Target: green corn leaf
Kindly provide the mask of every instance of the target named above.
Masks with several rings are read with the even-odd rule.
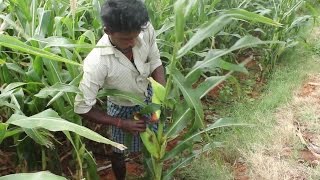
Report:
[[[27,135],[31,138],[37,143],[48,148],[52,148],[54,147],[53,143],[49,140],[49,137],[45,134],[43,132],[42,134],[40,130],[27,128],[22,128]]]
[[[1,35],[0,33],[0,45],[16,50],[21,51],[25,53],[30,54],[37,56],[43,57],[48,59],[60,62],[68,63],[70,64],[77,65],[81,66],[82,65],[78,63],[62,57],[58,56],[55,54],[36,47],[30,46],[22,42],[16,38],[11,36],[5,35]]]
[[[22,76],[24,76],[27,74],[25,72],[18,64],[14,63],[6,63],[7,66],[9,70],[10,70],[14,71],[18,73]]]
[[[1,93],[2,94],[6,93],[17,88],[18,87],[22,86],[28,83],[17,82],[13,82],[15,83],[11,83],[5,87],[6,88],[2,90]]]
[[[152,103],[147,105],[139,112],[143,115],[148,114],[149,114],[154,112],[161,109],[159,108],[162,107],[158,104]]]
[[[47,74],[48,80],[48,81],[50,84],[63,83],[62,71],[62,68],[59,63],[52,61],[45,60],[44,63],[45,67],[47,67],[48,71],[45,71],[46,76]],[[64,112],[63,106],[64,106],[63,98],[58,100],[56,100],[55,103],[57,107],[61,113]],[[70,104],[72,104],[74,98],[70,96],[70,94],[66,93],[64,95],[64,100],[68,102]]]
[[[211,67],[213,65],[220,66],[227,68],[231,70],[235,70],[243,72],[247,72],[244,67],[240,66],[230,66],[230,64],[223,63],[222,64],[220,59],[219,61],[219,58],[238,49],[250,47],[263,44],[277,43],[281,43],[280,42],[274,41],[262,41],[258,38],[251,36],[244,36],[244,37],[238,40],[231,48],[223,50],[214,50],[209,52],[204,60],[202,61],[197,62],[196,64],[190,71],[187,75],[186,78],[191,79],[189,78],[195,79],[191,77],[193,76],[193,74],[200,70],[200,71],[205,68],[207,67]]]
[[[168,137],[169,139],[173,139],[178,136],[181,131],[186,127],[192,118],[193,113],[192,112],[190,108],[188,108],[188,105],[184,102],[185,103],[181,103],[181,105],[177,106],[174,112],[173,113],[173,123],[168,125],[169,127],[167,131],[165,133],[165,137]]]
[[[175,33],[176,41],[178,42],[182,42],[184,34],[185,20],[184,12],[183,12],[185,4],[185,0],[179,0],[174,3],[175,20]]]
[[[94,31],[88,30],[86,32],[81,35],[87,37],[90,41],[92,45],[95,45],[96,43],[95,34],[92,32]]]
[[[199,28],[198,30],[193,36],[178,52],[178,58],[182,57],[184,55],[195,46],[197,45],[205,39],[211,36],[213,36],[219,32],[227,25],[232,22],[232,18],[237,18],[241,19],[248,20],[255,22],[259,22],[275,26],[281,26],[281,24],[272,20],[272,19],[250,12],[240,9],[232,9],[234,10],[230,10],[216,18],[215,16],[211,21],[210,21]]]
[[[83,156],[85,161],[87,165],[87,169],[88,175],[87,174],[88,179],[92,180],[96,180],[100,179],[100,178],[97,171],[97,165],[94,159],[90,153],[89,152],[85,152]]]
[[[195,113],[195,124],[194,128],[199,127],[203,127],[203,122],[204,114],[202,106],[200,99],[196,96],[196,94],[193,89],[192,89],[190,84],[187,84],[185,79],[181,73],[177,70],[173,71],[175,72],[171,72],[175,83],[179,88],[181,91],[186,101],[191,109],[194,109]]]
[[[47,38],[35,37],[34,37],[29,40],[34,40],[38,42],[43,43],[45,46],[45,48],[53,47],[57,47],[74,48],[83,48],[92,49],[96,47],[98,47],[93,44],[91,45],[92,44],[85,43],[77,44],[77,41],[72,40],[65,37],[56,36],[52,36]],[[92,38],[91,36],[90,38]]]
[[[80,81],[82,77],[82,73],[79,74],[79,75],[68,84],[68,86],[71,86],[76,88],[78,89],[73,92],[75,93],[79,93],[78,87],[74,86],[75,85],[79,84],[79,80]],[[58,92],[57,94],[56,92],[56,96],[55,94],[52,99],[48,102],[47,106],[51,105],[54,102],[66,92]],[[71,105],[73,108],[73,103],[70,103],[72,104],[68,104]]]
[[[284,42],[276,41],[261,41],[259,38],[248,35],[249,36],[245,36],[240,39],[231,47],[227,50],[227,53],[229,53],[236,50],[243,48],[253,47],[258,45],[267,44],[278,43],[282,43]]]
[[[1,144],[5,137],[5,133],[6,135],[8,125],[4,123],[0,123],[0,144]]]
[[[114,89],[106,89],[99,91],[97,96],[98,98],[102,97],[111,96],[119,97],[124,99],[129,100],[143,107],[146,106],[146,105],[142,98],[132,93],[118,90]]]
[[[152,102],[159,103],[163,102],[165,97],[165,87],[156,81],[151,77],[147,79],[151,82],[152,90],[153,88],[153,93]]]
[[[201,26],[188,42],[178,51],[177,57],[180,58],[184,55],[190,50],[201,42],[205,39],[214,35],[219,32],[227,25],[232,21],[232,18],[226,15],[222,15],[217,18],[215,18]]]
[[[63,17],[58,16],[54,18],[54,25],[56,28],[54,29],[56,29],[54,33],[55,36],[60,36],[58,37],[62,36],[63,32],[62,23]]]
[[[20,34],[21,34],[22,37],[26,39],[30,38],[24,31],[20,26],[17,26],[19,25],[10,19],[10,15],[5,16],[1,14],[0,13],[0,18],[2,19],[8,24],[12,27]]]
[[[178,154],[182,152],[187,148],[185,147],[189,147],[192,142],[193,139],[209,131],[217,128],[235,126],[249,126],[249,124],[236,122],[234,119],[230,118],[221,118],[214,123],[210,125],[206,128],[203,130],[193,134],[185,138],[185,139],[178,143],[178,145],[173,149],[165,155],[164,160],[171,158]]]
[[[226,76],[211,76],[213,77],[206,78],[205,81],[204,81],[199,85],[198,86],[195,91],[196,91],[197,95],[200,99],[204,97],[207,93],[215,87],[217,86],[227,78]]]
[[[305,1],[306,0],[301,0],[299,1],[294,5],[290,8],[292,9],[286,11],[283,15],[281,19],[282,20],[280,21],[285,20],[285,18],[288,18],[292,13],[296,13],[297,11],[297,9],[299,9]]]
[[[17,107],[19,108],[17,109],[21,109],[20,105],[16,97],[12,94],[10,95],[11,99],[11,103],[15,105]]]
[[[34,180],[67,180],[66,178],[59,176],[58,176],[47,171],[40,171],[42,172],[30,173],[21,173],[8,175],[0,177],[0,180]]]
[[[300,27],[304,24],[308,22],[311,18],[311,16],[310,15],[306,15],[304,16],[298,17],[294,19],[294,20],[286,30],[287,33],[291,30],[295,28]]]
[[[119,144],[107,139],[91,130],[87,128],[70,122],[66,120],[60,118],[56,112],[50,109],[49,109],[30,117],[28,117],[21,115],[13,114],[6,123],[11,124],[25,128],[33,129],[34,128],[42,128],[46,129],[50,131],[71,131],[79,135],[91,140],[102,143],[109,144],[121,150],[123,150],[127,148],[121,144]]]
[[[41,57],[37,56],[36,58],[32,60],[32,66],[34,71],[36,72],[39,77],[42,77],[43,75],[43,68],[44,70],[43,66],[43,62]]]
[[[38,17],[39,22],[38,23],[38,27],[36,28],[35,35],[42,36],[40,37],[45,37],[50,27],[51,25],[52,27],[51,18],[51,12],[50,10],[46,10],[43,8],[39,8],[37,9],[39,18]]]
[[[41,98],[47,98],[49,96],[54,97],[58,92],[63,93],[69,92],[76,93],[81,93],[77,86],[61,83],[57,83],[52,86],[41,89],[39,93],[35,94],[34,96]]]
[[[225,13],[235,18],[241,19],[244,20],[249,20],[251,22],[256,22],[263,23],[265,24],[279,27],[283,25],[282,24],[271,19],[263,16],[256,13],[250,12],[243,9],[230,9],[232,10],[227,10]]]
[[[185,2],[186,4],[184,12],[184,16],[187,17],[191,14],[192,10],[195,6],[197,4],[198,0],[189,0]]]
[[[152,131],[147,127],[145,132],[140,133],[140,137],[145,147],[150,154],[154,157],[158,159],[159,159],[160,155],[160,145],[158,143],[155,133]]]
[[[10,108],[16,111],[17,112],[21,111],[20,110],[19,107],[11,103],[4,101],[0,99],[0,107],[3,106],[9,107]]]
[[[0,65],[5,64],[6,64],[6,61],[2,59],[0,59]]]
[[[80,167],[82,167],[82,162],[80,156],[80,152],[81,154],[80,150],[82,150],[78,147],[76,145],[69,131],[63,131],[63,132],[71,144],[74,149],[76,156],[78,162]],[[76,139],[75,141],[77,141]]]
[[[14,135],[19,134],[25,131],[21,128],[19,127],[15,127],[13,128],[7,129],[6,134],[5,132],[4,139],[5,139],[9,137],[16,136]]]
[[[242,65],[238,65],[234,64],[224,61],[220,58],[215,58],[225,51],[221,50],[210,50],[207,55],[203,61],[197,61],[195,65],[193,66],[191,71],[190,71],[186,77],[188,79],[196,79],[190,77],[193,76],[194,73],[197,74],[196,71],[200,70],[202,72],[209,72],[215,70],[216,68],[220,68],[226,70],[232,71],[236,71],[248,74],[248,72],[246,68]],[[198,79],[198,78],[199,77],[195,78]]]
[[[6,64],[4,64],[0,66],[0,70],[1,78],[0,80],[2,80],[2,82],[10,83],[13,82],[13,77],[12,77],[10,72]]]
[[[31,22],[32,18],[32,15],[30,11],[30,5],[28,1],[22,0],[14,0],[16,1],[12,1],[10,2],[14,2],[16,9],[17,11],[18,9],[21,13],[17,14],[21,16],[20,18],[23,19],[27,20],[27,22]]]
[[[170,53],[166,52],[160,52],[160,56],[165,58],[169,60],[171,60],[173,57]],[[161,59],[163,59],[162,57]]]
[[[165,172],[164,171],[163,178],[165,180],[167,180],[172,179],[173,173],[179,168],[189,162],[194,158],[199,156],[201,154],[210,150],[214,148],[221,147],[224,145],[220,142],[211,142],[207,144],[201,149],[196,151],[191,155],[187,157],[182,159],[175,163],[171,166],[173,168],[169,168],[169,170]]]
[[[164,23],[161,28],[162,29],[156,30],[156,36],[157,36],[169,30],[174,27],[174,23],[171,18],[167,18],[169,19],[166,19]]]

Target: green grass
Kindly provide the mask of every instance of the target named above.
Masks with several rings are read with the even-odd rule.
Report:
[[[181,177],[186,177],[187,180],[191,173],[193,177],[199,177],[198,179],[203,179],[201,177],[205,177],[209,173],[202,174],[203,171],[210,171],[211,176],[220,175],[214,179],[229,179],[232,173],[231,166],[240,156],[240,152],[254,151],[255,147],[266,144],[271,142],[273,138],[274,127],[276,126],[276,121],[274,114],[278,107],[288,104],[292,99],[293,92],[301,86],[308,76],[308,74],[314,74],[319,73],[320,65],[320,58],[314,48],[320,41],[316,39],[311,39],[308,44],[303,44],[288,52],[282,56],[280,63],[270,75],[268,79],[268,83],[258,99],[253,101],[249,99],[233,104],[231,108],[226,108],[220,112],[222,117],[229,116],[235,118],[239,121],[255,125],[252,127],[248,127],[236,128],[230,131],[230,130],[214,137],[217,140],[225,142],[225,148],[212,151],[212,161],[201,162],[204,160],[196,160],[189,166],[187,171],[182,171]],[[313,116],[309,114],[304,114],[304,118],[313,118]],[[210,170],[207,166],[211,165],[216,167]],[[226,163],[216,163],[223,161]],[[222,168],[224,171],[220,171]]]
[[[232,180],[233,178],[231,174],[230,173],[230,168],[221,165],[222,162],[217,162],[216,160],[213,164],[213,159],[209,158],[204,158],[204,157],[199,159],[192,162],[190,166],[183,168],[178,172],[176,177],[179,179],[192,180],[215,180],[219,179],[228,180]]]

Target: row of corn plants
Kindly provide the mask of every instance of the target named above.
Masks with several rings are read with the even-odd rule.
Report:
[[[125,92],[111,91],[101,91],[99,96],[127,94],[127,97],[145,107],[144,113],[161,110],[159,129],[156,133],[148,130],[143,136],[147,152],[145,156],[146,171],[151,179],[170,179],[176,170],[200,154],[222,144],[211,139],[206,133],[217,128],[242,124],[226,117],[208,126],[204,124],[204,115],[201,100],[208,92],[230,76],[233,71],[247,72],[244,66],[246,62],[240,64],[234,63],[234,53],[250,48],[263,49],[267,56],[266,63],[274,65],[283,50],[291,46],[296,39],[288,40],[307,19],[315,15],[296,15],[299,8],[313,8],[306,1],[290,0],[279,0],[270,2],[255,0],[246,1],[194,0],[163,1],[157,0],[146,0],[151,20],[157,31],[161,55],[167,70],[167,83],[165,87],[153,82],[155,91],[153,104],[146,105],[136,97]],[[58,154],[58,134],[53,131],[62,131],[73,148],[72,155],[74,161],[70,165],[76,167],[73,178],[98,179],[94,157],[86,148],[81,136],[100,142],[111,144],[120,148],[125,148],[108,140],[83,127],[81,118],[73,112],[74,94],[79,93],[77,86],[81,77],[81,63],[86,54],[91,50],[102,33],[99,17],[100,6],[103,1],[97,0],[51,0],[47,1],[35,0],[0,0],[0,82],[1,86],[0,105],[0,113],[2,120],[0,127],[0,139],[1,147],[15,145],[17,154],[17,162],[22,172],[41,170],[50,170],[56,174],[65,175],[53,164],[60,164]],[[167,143],[178,137],[180,141],[179,145],[166,152]],[[218,68],[230,72],[226,74],[217,74]],[[162,168],[165,162],[171,164],[166,169]],[[52,174],[41,173],[46,177]],[[198,149],[193,147],[198,142]]]

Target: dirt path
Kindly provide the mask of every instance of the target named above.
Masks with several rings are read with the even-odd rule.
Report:
[[[306,179],[320,179],[320,74],[315,74],[310,76],[300,89],[295,92],[292,102],[282,107],[278,108],[275,114],[276,120],[276,125],[273,134],[269,140],[270,143],[254,145],[254,150],[247,152],[241,152],[242,156],[244,160],[241,160],[234,165],[234,171],[235,179],[239,180],[258,179],[276,180],[281,179],[295,179],[299,180]]]

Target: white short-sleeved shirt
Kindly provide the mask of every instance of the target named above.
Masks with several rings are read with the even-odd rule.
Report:
[[[144,99],[147,89],[148,83],[147,79],[155,69],[161,65],[160,54],[155,39],[156,37],[154,29],[150,23],[146,29],[141,32],[136,39],[136,45],[132,48],[135,67],[127,57],[114,47],[110,43],[107,33],[102,37],[97,44],[97,46],[105,46],[101,48],[94,48],[88,55],[84,61],[83,66],[84,73],[78,89],[82,90],[83,95],[78,94],[75,99],[74,111],[80,114],[87,113],[96,102],[96,97],[99,90],[103,88],[110,89],[116,89],[129,92],[134,93]],[[118,105],[125,106],[132,106],[137,105],[130,101],[116,97],[107,97],[110,101]]]

